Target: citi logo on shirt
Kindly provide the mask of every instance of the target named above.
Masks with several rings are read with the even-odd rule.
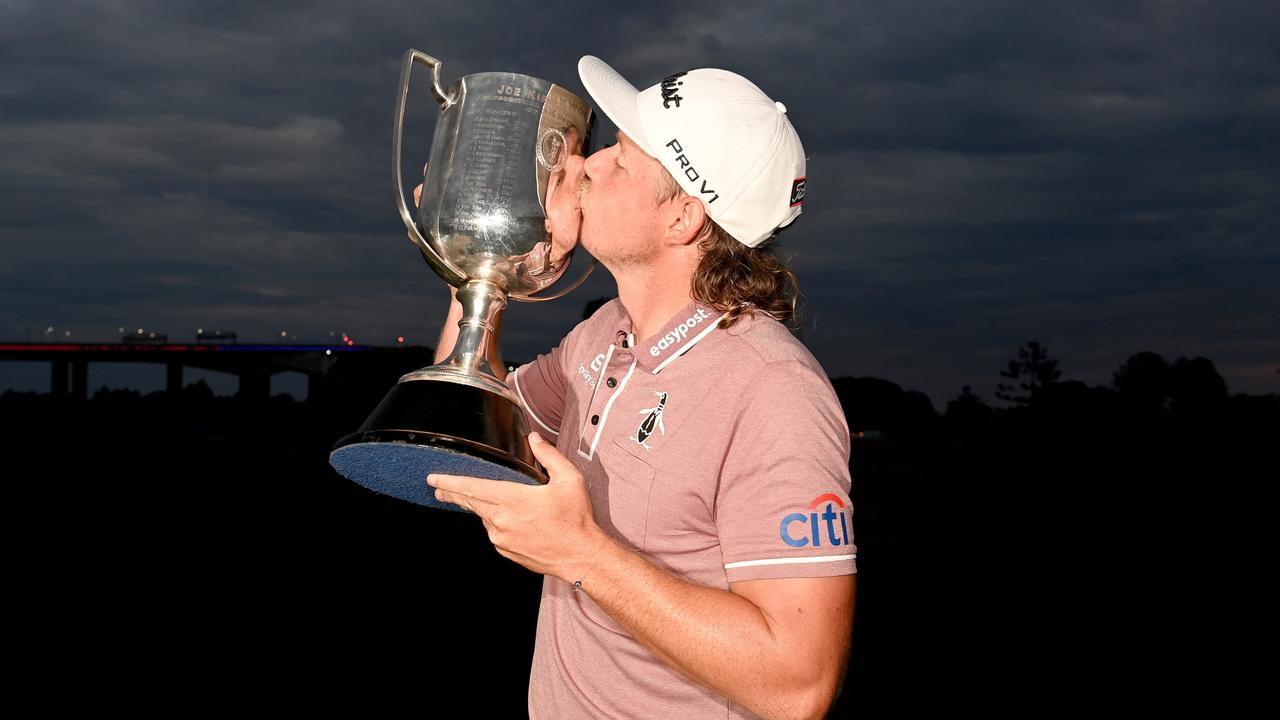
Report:
[[[797,548],[810,546],[817,547],[823,546],[824,537],[828,546],[835,547],[851,545],[848,528],[847,509],[838,496],[829,493],[816,496],[807,506],[808,513],[795,512],[787,514],[782,518],[779,529],[781,539],[789,546]]]

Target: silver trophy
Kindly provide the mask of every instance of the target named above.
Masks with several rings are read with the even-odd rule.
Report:
[[[569,90],[541,79],[516,73],[490,72],[464,76],[443,91],[440,81],[440,61],[411,48],[404,55],[393,130],[393,172],[397,206],[411,238],[434,271],[454,288],[463,310],[457,342],[449,359],[404,375],[356,432],[338,441],[329,462],[340,474],[373,490],[416,503],[455,511],[463,508],[436,501],[426,479],[427,473],[461,474],[531,484],[548,482],[526,441],[530,428],[516,393],[496,377],[487,360],[500,315],[511,298],[529,302],[555,299],[579,286],[595,266],[594,260],[579,279],[555,295],[541,295],[564,275],[572,254],[555,258],[546,221],[548,193],[570,154],[584,154],[596,120],[588,104]],[[415,62],[431,68],[432,91],[441,108],[433,140],[416,220],[406,203],[401,175],[401,135],[410,78]]]

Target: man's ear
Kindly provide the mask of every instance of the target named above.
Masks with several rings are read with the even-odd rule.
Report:
[[[662,213],[665,224],[663,242],[670,245],[689,245],[697,238],[706,219],[706,210],[701,200],[689,195],[684,195],[667,202]]]

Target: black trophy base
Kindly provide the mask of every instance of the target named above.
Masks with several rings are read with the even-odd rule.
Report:
[[[455,504],[438,502],[425,477],[431,473],[472,476],[532,485],[545,484],[548,478],[537,466],[527,442],[528,426],[521,408],[501,394],[464,384],[435,379],[398,382],[358,431],[338,441],[330,455],[330,464],[336,471],[370,490],[425,506],[456,511],[467,511]]]

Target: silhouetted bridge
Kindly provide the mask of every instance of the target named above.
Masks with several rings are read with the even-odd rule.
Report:
[[[268,345],[211,343],[193,344],[136,343],[0,343],[0,361],[51,362],[51,393],[56,396],[70,396],[83,399],[87,396],[88,366],[91,362],[159,363],[167,366],[166,390],[176,392],[183,388],[183,368],[189,367],[235,374],[239,379],[238,396],[269,398],[271,375],[280,372],[300,372],[308,378],[308,401],[317,398],[326,377],[340,353],[361,352],[375,349],[367,346],[327,345]]]

